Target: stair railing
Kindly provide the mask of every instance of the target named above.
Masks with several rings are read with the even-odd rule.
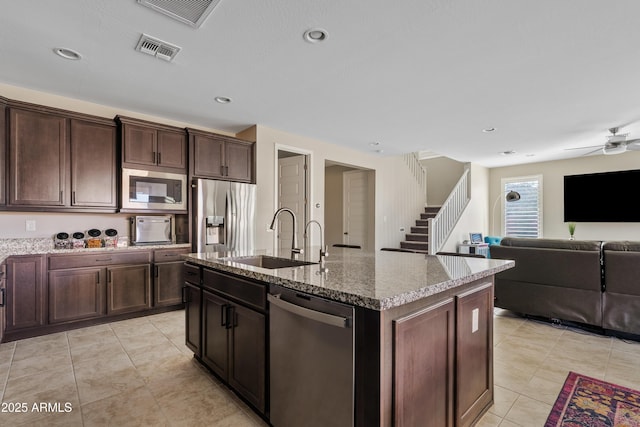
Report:
[[[429,219],[429,254],[433,255],[440,251],[449,236],[453,230],[460,217],[470,200],[470,190],[469,181],[470,171],[468,165],[464,170],[463,174],[435,217]]]
[[[427,172],[423,165],[420,162],[417,153],[413,152],[404,154],[404,160],[419,186],[421,192],[424,196],[424,202],[426,207],[427,197]]]

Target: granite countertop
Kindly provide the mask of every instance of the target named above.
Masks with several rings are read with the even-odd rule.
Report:
[[[231,253],[225,252],[192,254],[182,255],[186,261],[221,271],[225,271],[261,281],[277,284],[296,290],[371,309],[384,310],[410,303],[494,274],[511,268],[516,264],[512,261],[452,256],[435,256],[410,253],[383,251],[370,252],[345,248],[332,248],[330,255],[325,259],[324,269],[318,264],[289,268],[267,269],[232,261],[227,258],[260,255],[272,255],[272,251],[257,251],[250,253]],[[299,259],[307,261],[318,261],[318,251],[312,249]]]
[[[7,257],[15,255],[57,254],[76,254],[90,252],[101,252],[131,250],[144,250],[174,248],[190,248],[192,244],[174,244],[152,245],[102,248],[55,249],[53,239],[49,238],[5,238],[0,240],[0,263],[4,262]]]

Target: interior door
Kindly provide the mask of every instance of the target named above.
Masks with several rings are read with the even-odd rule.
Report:
[[[298,221],[296,233],[299,248],[303,246],[303,235],[306,222],[306,156],[300,154],[278,159],[278,208],[286,207],[292,210],[296,216]],[[292,235],[292,220],[290,215],[284,213],[278,216],[278,224],[277,249],[280,254],[288,253],[291,249]]]
[[[343,177],[343,183],[344,187],[343,196],[343,212],[344,216],[343,223],[343,243],[350,245],[358,245],[363,248],[367,248],[368,242],[367,229],[368,231],[368,171],[354,170],[344,172]]]

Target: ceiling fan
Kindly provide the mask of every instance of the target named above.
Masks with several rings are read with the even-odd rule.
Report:
[[[584,154],[586,156],[601,151],[606,155],[620,154],[628,150],[636,151],[640,151],[640,139],[636,139],[626,140],[628,134],[617,134],[618,130],[617,126],[609,129],[611,135],[607,136],[607,142],[603,145],[572,148],[566,149],[569,150],[596,148],[597,149]]]

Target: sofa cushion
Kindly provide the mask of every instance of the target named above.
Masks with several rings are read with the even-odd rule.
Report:
[[[603,246],[603,251],[605,286],[605,291],[603,295],[603,328],[636,334],[640,334],[640,242],[619,241],[617,242],[606,242]]]

